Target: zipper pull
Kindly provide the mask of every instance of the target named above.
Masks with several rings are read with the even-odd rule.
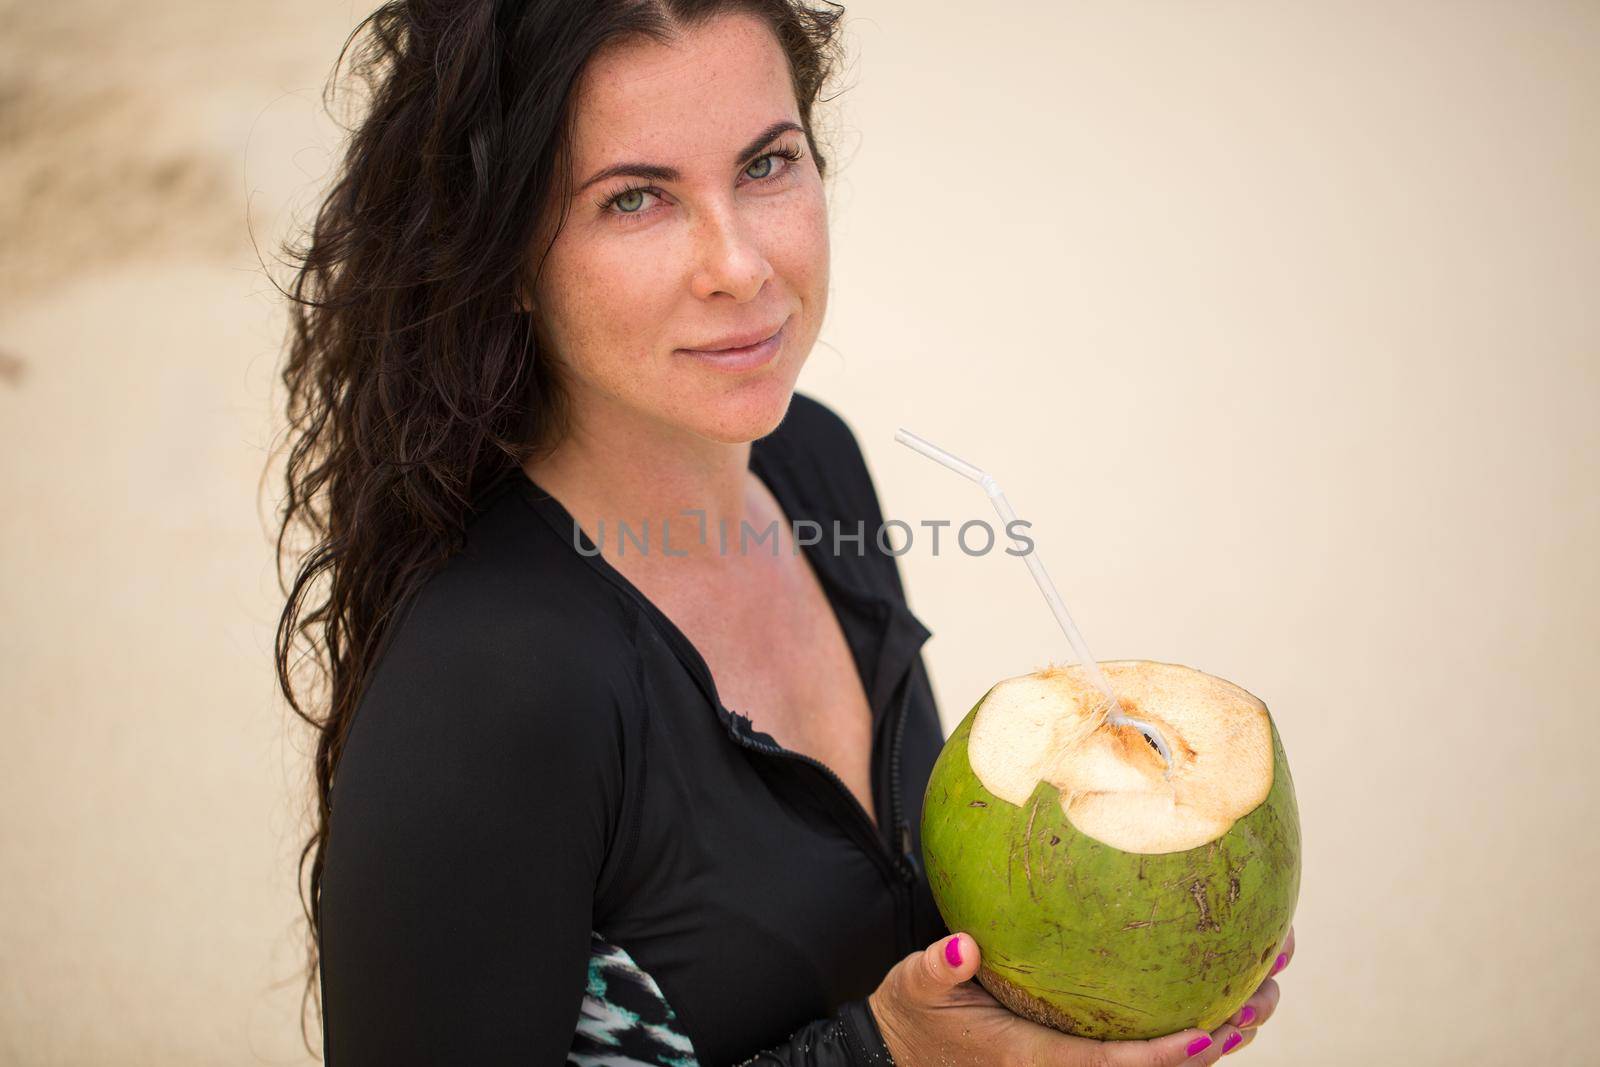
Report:
[[[902,879],[908,882],[913,881],[920,876],[920,864],[915,851],[909,823],[902,819],[899,824],[899,844],[901,873]]]

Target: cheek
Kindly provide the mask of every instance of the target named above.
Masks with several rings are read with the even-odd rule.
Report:
[[[830,254],[827,206],[820,182],[814,179],[807,195],[799,197],[784,229],[771,253],[782,274],[809,300],[826,293]]]
[[[802,350],[808,350],[820,331],[828,300],[830,265],[830,241],[826,203],[819,183],[812,195],[799,198],[780,229],[768,243],[768,254],[777,276],[791,299],[799,299],[802,331],[797,331],[797,340],[803,339]]]
[[[608,246],[599,241],[582,255],[568,255],[552,266],[547,309],[550,335],[564,365],[577,377],[615,392],[624,389],[628,381],[648,372],[646,367],[659,339],[659,323],[671,312],[673,280],[650,271],[650,260],[627,254],[624,243]]]

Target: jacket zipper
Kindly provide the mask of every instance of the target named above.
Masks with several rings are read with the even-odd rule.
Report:
[[[899,807],[901,800],[901,748],[910,690],[909,677],[901,682],[901,695],[896,707],[895,731],[890,753],[891,767],[891,796],[895,819],[894,826],[898,835],[899,854],[897,858],[903,867],[902,878],[909,882],[920,876],[920,864],[915,854],[909,821],[900,814]]]
[[[711,702],[727,716],[727,733],[739,744],[764,753],[809,764],[831,781],[857,811],[857,825],[867,840],[866,850],[890,885],[902,923],[900,937],[902,952],[911,951],[915,921],[911,913],[911,884],[919,875],[919,865],[912,849],[910,826],[901,814],[900,749],[910,690],[910,670],[899,682],[900,697],[891,712],[896,716],[890,752],[890,811],[889,832],[896,845],[893,851],[884,842],[860,802],[832,769],[814,758],[756,740],[742,733],[737,723],[741,718],[748,726],[750,719],[722,707],[707,663],[680,629],[644,594],[600,556],[586,536],[584,560],[632,599],[652,621],[669,645],[673,644]],[[542,515],[558,537],[569,537],[557,515],[576,526],[563,504],[521,475],[517,483],[527,492],[527,504]],[[763,479],[757,456],[752,455],[752,467]],[[826,583],[824,568],[818,566],[817,573]]]
[[[894,886],[898,911],[901,917],[900,954],[905,955],[921,947],[913,943],[915,921],[912,905],[912,886],[919,873],[919,864],[914,852],[909,822],[901,812],[901,748],[910,692],[910,672],[900,681],[900,695],[895,705],[896,718],[890,756],[891,826],[898,835],[895,862],[897,877]]]
[[[824,763],[809,756],[749,736],[739,724],[750,724],[747,717],[728,710],[730,736],[742,746],[775,757],[792,760],[812,767],[830,781],[855,809],[858,829],[865,832],[860,836],[870,842],[867,850],[891,887],[901,928],[897,933],[901,953],[911,952],[913,920],[910,905],[910,885],[918,875],[919,865],[912,851],[910,828],[901,811],[901,748],[909,696],[909,673],[899,686],[900,695],[891,712],[895,717],[890,748],[890,798],[888,827],[898,846],[898,852],[891,852],[875,828],[864,807],[838,775]]]

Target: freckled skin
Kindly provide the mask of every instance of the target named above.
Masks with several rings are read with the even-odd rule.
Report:
[[[1064,817],[1057,788],[1042,780],[1021,809],[987,792],[970,769],[966,752],[976,706],[950,736],[929,778],[922,824],[924,858],[935,900],[949,929],[974,935],[983,958],[978,981],[1016,1013],[1076,1035],[1103,1040],[1155,1038],[1191,1027],[1211,1030],[1228,1019],[1268,975],[1292,920],[1300,883],[1300,836],[1293,784],[1275,724],[1272,728],[1275,776],[1267,798],[1214,843],[1181,852],[1143,855],[1121,852],[1077,831]]]
[[[749,140],[775,121],[800,121],[785,55],[765,24],[745,14],[717,18],[670,45],[636,39],[614,44],[593,56],[575,93],[572,189],[606,166],[640,161],[678,168],[682,180],[666,183],[628,176],[607,180],[575,194],[531,294],[542,352],[554,356],[570,396],[575,425],[590,443],[649,433],[654,440],[734,443],[755,440],[774,429],[786,410],[800,370],[821,329],[829,289],[829,235],[824,187],[803,132],[784,132],[761,151],[799,147],[802,158],[734,159]],[[743,330],[773,325],[789,319],[781,353],[773,363],[747,374],[730,375],[677,352]],[[548,204],[532,254],[535,263],[560,212]],[[651,187],[604,208],[599,205],[632,186]]]

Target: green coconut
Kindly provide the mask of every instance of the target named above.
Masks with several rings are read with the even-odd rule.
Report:
[[[933,895],[949,930],[968,932],[979,945],[982,962],[976,978],[993,996],[1017,1014],[1064,1032],[1102,1040],[1158,1037],[1192,1027],[1210,1030],[1232,1016],[1269,973],[1294,917],[1300,878],[1300,836],[1293,784],[1281,742],[1265,703],[1229,682],[1188,667],[1147,661],[1101,662],[1125,715],[1153,729],[1172,757],[1170,769],[1152,737],[1136,724],[1110,724],[1106,699],[1079,667],[1052,668],[1000,682],[990,689],[949,737],[931,773],[923,804],[922,847]]]

